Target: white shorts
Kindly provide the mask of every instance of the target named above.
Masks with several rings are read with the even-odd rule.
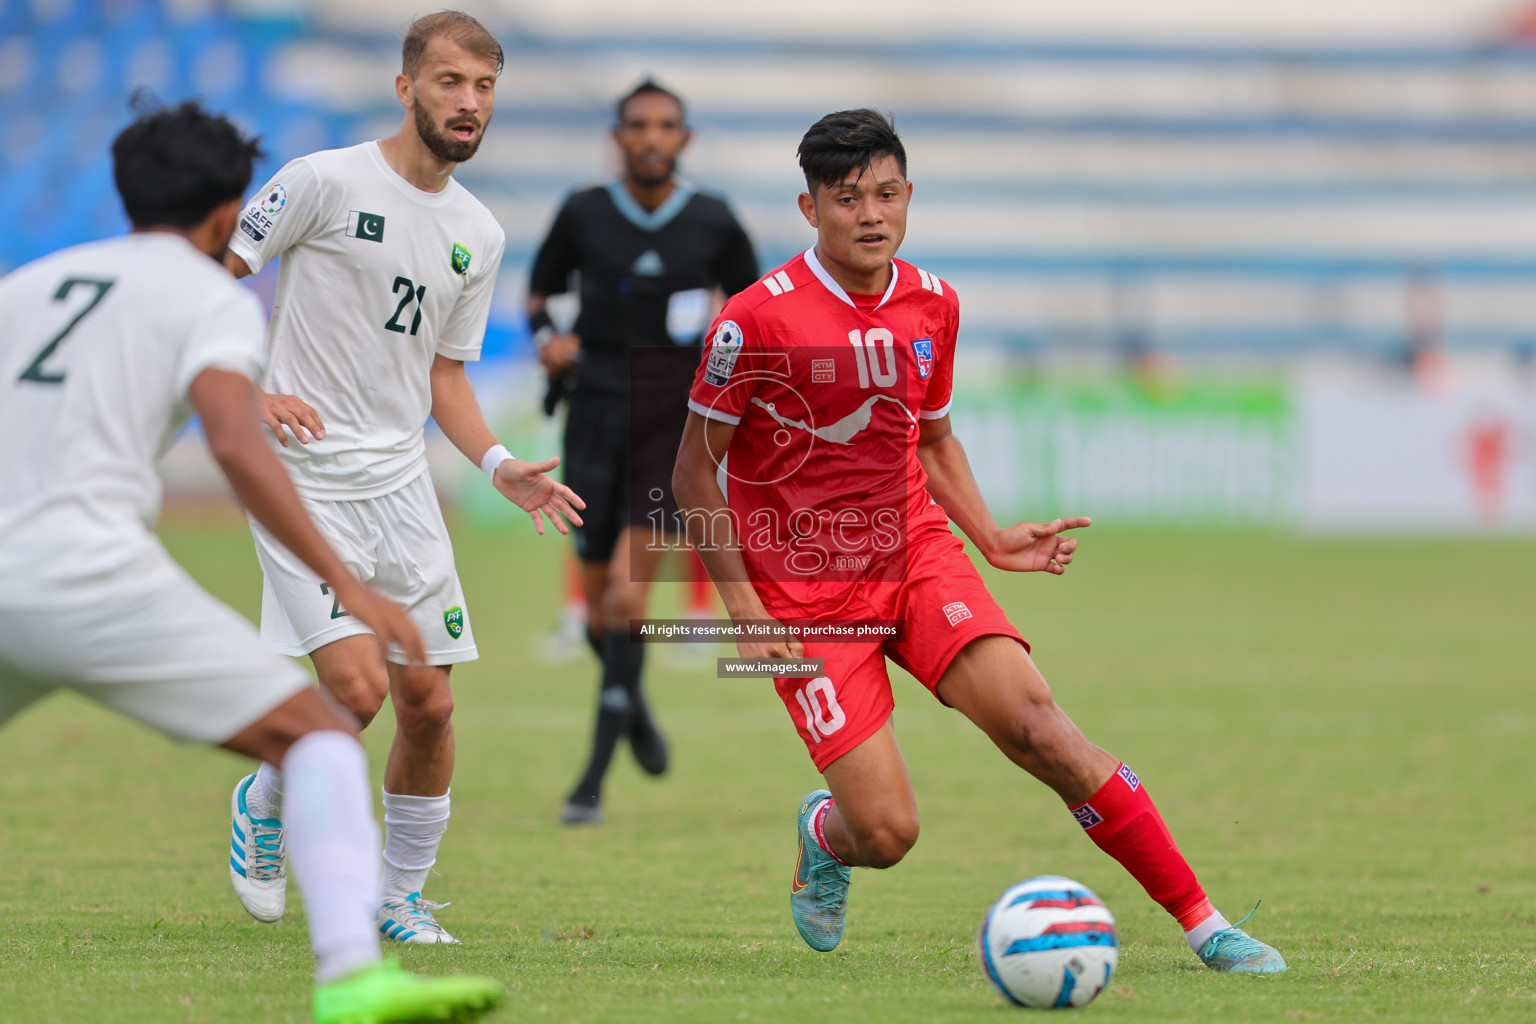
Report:
[[[305,508],[344,563],[361,579],[408,610],[422,636],[429,665],[447,665],[476,659],[478,655],[448,533],[429,474],[425,472],[399,489],[380,497],[350,501],[327,501],[303,497]],[[343,638],[372,632],[340,606],[325,583],[252,519],[251,527],[264,579],[260,632],[262,640],[280,653],[298,657]],[[406,662],[403,652],[390,649],[385,657],[399,665]]]
[[[263,645],[249,622],[204,591],[178,568],[174,579],[148,584],[124,597],[121,589],[109,600],[57,608],[0,610],[0,726],[28,705],[60,687],[74,690],[172,737],[217,745],[230,738],[312,683],[305,672]]]

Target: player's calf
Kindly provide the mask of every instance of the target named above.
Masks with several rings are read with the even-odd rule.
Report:
[[[900,862],[916,843],[919,833],[919,823],[915,814],[898,814],[891,817],[867,822],[862,821],[856,826],[848,822],[842,805],[834,803],[828,814],[827,831],[837,837],[831,841],[840,854],[849,864],[880,869],[891,867]]]
[[[888,720],[878,730],[822,770],[830,789],[838,797],[818,822],[834,855],[852,865],[886,868],[900,862],[916,842],[920,829],[916,803],[904,762]]]

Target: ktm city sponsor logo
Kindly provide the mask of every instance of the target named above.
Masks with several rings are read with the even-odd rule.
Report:
[[[1086,803],[1072,810],[1072,814],[1082,828],[1086,830],[1099,824],[1104,820],[1101,815],[1092,808],[1090,804]]]
[[[972,613],[964,602],[953,602],[943,606],[942,610],[946,616],[951,626],[956,626],[961,622],[972,617]]]

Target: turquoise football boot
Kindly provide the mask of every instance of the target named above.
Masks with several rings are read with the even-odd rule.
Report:
[[[1251,937],[1239,928],[1259,909],[1257,904],[1252,911],[1235,925],[1217,932],[1206,941],[1197,954],[1207,967],[1220,972],[1269,974],[1286,972],[1287,965],[1280,953],[1272,947]]]
[[[820,802],[831,797],[830,791],[822,789],[811,792],[801,803],[797,820],[798,852],[790,899],[793,918],[800,935],[813,950],[827,952],[836,948],[841,939],[845,923],[851,869],[837,861],[812,838],[808,830],[812,811]]]

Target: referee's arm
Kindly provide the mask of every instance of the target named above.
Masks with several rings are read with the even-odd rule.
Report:
[[[727,298],[744,290],[759,278],[759,267],[752,241],[742,226],[732,215],[724,246],[716,263],[716,279]]]
[[[526,308],[530,332],[538,347],[540,361],[550,375],[552,384],[573,364],[579,353],[580,338],[572,333],[562,333],[557,330],[547,310],[547,297],[569,291],[572,274],[578,269],[579,261],[574,217],[569,201],[561,208],[536,255],[530,275]]]

